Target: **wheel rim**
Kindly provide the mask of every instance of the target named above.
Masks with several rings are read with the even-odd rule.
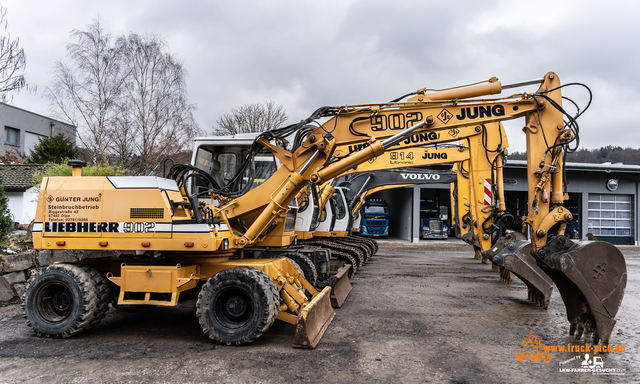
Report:
[[[74,297],[73,293],[68,285],[61,282],[49,282],[38,290],[35,296],[36,309],[39,316],[43,321],[52,324],[57,324],[62,322],[69,318],[75,306]]]
[[[241,328],[251,320],[253,313],[253,301],[249,292],[240,288],[234,287],[224,289],[215,297],[213,305],[215,318],[217,322],[225,327],[233,329]]]

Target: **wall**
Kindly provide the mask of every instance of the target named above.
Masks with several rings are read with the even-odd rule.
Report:
[[[81,250],[77,251],[71,250],[33,250],[31,241],[26,239],[27,231],[14,231],[8,235],[8,241],[12,246],[13,249],[6,249],[4,254],[0,254],[0,306],[6,303],[15,303],[19,302],[25,291],[25,287],[27,280],[35,271],[54,264],[56,262],[77,262],[85,259],[96,258],[103,258],[108,257],[113,258],[118,256],[118,251],[95,251]]]
[[[9,209],[13,218],[14,222],[17,222],[21,224],[29,224],[35,217],[38,196],[35,192],[35,188],[33,187],[24,192],[17,192],[7,191],[6,194],[9,200]]]
[[[640,199],[638,192],[640,188],[640,173],[622,172],[599,170],[575,170],[568,168],[567,173],[569,184],[566,189],[569,193],[582,195],[580,211],[580,230],[583,240],[588,232],[588,193],[609,194],[622,194],[634,196],[634,233],[630,240],[633,244],[638,242],[640,230],[638,223]],[[439,189],[448,190],[449,184],[433,184],[419,187],[409,187],[384,191],[375,194],[370,197],[385,199],[392,209],[390,236],[404,240],[413,241],[419,239],[419,211],[420,189]],[[527,184],[525,167],[506,166],[505,171],[505,191],[507,198],[516,191],[521,195],[522,214],[526,205]],[[606,183],[610,178],[619,179],[618,189],[613,193],[606,188]],[[450,207],[448,215],[451,219],[452,212]],[[628,241],[625,239],[613,239],[615,240]]]
[[[0,104],[0,133],[2,138],[0,144],[3,154],[7,151],[13,149],[23,153],[27,152],[25,146],[28,141],[33,141],[33,135],[27,135],[29,133],[43,136],[50,137],[59,133],[63,133],[75,143],[76,139],[76,128],[72,125],[44,116],[27,111],[13,106]],[[5,143],[5,127],[14,128],[20,130],[20,144],[18,147],[11,145]],[[31,136],[31,140],[27,140],[27,136]]]

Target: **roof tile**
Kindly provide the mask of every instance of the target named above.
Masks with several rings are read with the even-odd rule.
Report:
[[[2,187],[6,190],[26,190],[34,185],[33,178],[34,173],[38,171],[43,171],[47,169],[48,165],[28,164],[0,164],[0,174],[2,177]]]

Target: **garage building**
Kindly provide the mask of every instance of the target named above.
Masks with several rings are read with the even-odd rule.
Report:
[[[608,163],[598,164],[569,162],[565,165],[567,173],[569,199],[564,205],[572,211],[577,222],[576,238],[586,239],[586,234],[591,233],[600,240],[620,245],[625,244],[640,245],[640,232],[637,224],[639,219],[637,207],[640,202],[640,166]],[[431,184],[427,185],[401,188],[382,191],[374,194],[369,197],[385,200],[391,208],[390,229],[390,237],[415,242],[420,241],[419,211],[421,200],[434,200],[442,207],[447,207],[446,223],[451,229],[451,202],[448,184]],[[505,180],[505,198],[507,208],[516,218],[526,213],[527,203],[526,160],[509,160],[505,166],[504,174]]]

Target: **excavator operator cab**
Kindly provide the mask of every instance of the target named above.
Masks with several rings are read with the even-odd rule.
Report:
[[[253,189],[265,181],[274,174],[279,166],[279,162],[268,150],[264,149],[252,156],[248,157],[253,140],[254,135],[238,135],[226,137],[205,138],[197,139],[192,162],[197,168],[208,173],[217,184],[216,189],[225,189],[232,192],[244,190],[249,183],[248,191]],[[205,179],[200,177],[193,177],[190,186],[197,195],[211,188]],[[246,138],[237,136],[247,136]]]

